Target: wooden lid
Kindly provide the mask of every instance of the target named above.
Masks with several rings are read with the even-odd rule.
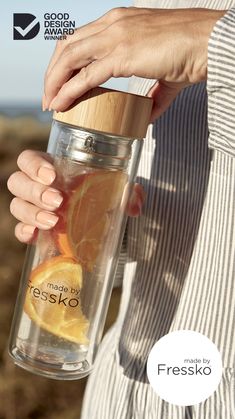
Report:
[[[153,103],[152,99],[143,96],[122,92],[101,87],[97,87],[92,89],[77,100],[75,104],[68,110],[64,112],[54,112],[53,119],[62,122],[90,130],[100,131],[108,134],[132,138],[144,138],[146,133],[150,118]]]

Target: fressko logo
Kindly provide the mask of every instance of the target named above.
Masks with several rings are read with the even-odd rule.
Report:
[[[17,13],[13,14],[13,39],[16,40],[29,40],[34,38],[38,35],[40,28],[40,24],[35,16],[31,14],[27,13]]]
[[[41,26],[37,17],[32,14],[26,13],[13,13],[13,40],[29,40],[35,38],[38,34],[40,30],[40,25],[44,36],[44,40],[62,40],[66,39],[68,35],[71,35],[75,32],[76,26],[75,20],[71,20],[69,13],[44,13],[44,18],[41,22]]]
[[[181,406],[191,406],[202,402],[212,395],[217,388],[220,382],[222,374],[222,361],[221,356],[215,344],[206,336],[198,332],[190,330],[176,330],[160,338],[154,345],[149,354],[147,364],[147,373],[150,384],[155,392],[163,399],[169,403]]]

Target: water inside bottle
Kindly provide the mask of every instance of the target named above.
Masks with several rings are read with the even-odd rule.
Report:
[[[31,270],[26,288],[16,347],[13,351],[16,359],[27,359],[33,370],[37,363],[42,371],[42,365],[47,365],[46,370],[53,372],[53,368],[65,371],[80,371],[80,375],[87,375],[90,369],[89,360],[89,353],[90,345],[95,346],[98,331],[97,324],[102,325],[101,317],[103,312],[105,303],[104,284],[108,279],[117,245],[123,214],[126,204],[123,192],[127,183],[127,175],[123,172],[116,170],[104,170],[83,166],[64,157],[56,159],[55,164],[58,173],[55,186],[62,191],[64,200],[62,205],[58,211],[59,219],[57,224],[52,230],[40,232],[31,252]]]

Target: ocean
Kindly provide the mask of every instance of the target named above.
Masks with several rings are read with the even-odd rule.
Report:
[[[31,103],[25,104],[4,104],[0,103],[0,115],[3,115],[8,117],[15,118],[25,116],[30,116],[34,118],[43,123],[50,123],[52,118],[52,112],[42,112],[41,105],[39,104],[29,104]]]

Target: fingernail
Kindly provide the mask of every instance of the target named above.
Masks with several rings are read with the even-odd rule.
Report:
[[[23,235],[32,236],[34,232],[36,227],[28,225],[25,225],[22,227],[22,231]]]
[[[49,110],[57,110],[59,102],[57,95],[52,101],[49,106]]]
[[[49,185],[54,181],[56,177],[56,173],[54,169],[47,167],[44,166],[40,167],[37,174],[39,179],[44,183],[44,184]]]
[[[42,195],[41,198],[43,203],[52,207],[58,208],[61,204],[63,200],[63,198],[61,194],[57,190],[50,188],[46,190],[45,190]]]
[[[47,102],[45,94],[44,93],[42,100],[42,107],[43,113],[47,108]]]
[[[47,212],[41,211],[39,212],[38,212],[36,216],[36,220],[39,222],[41,228],[45,228],[47,227],[49,228],[54,227],[57,222],[59,218],[59,217],[53,214]]]

